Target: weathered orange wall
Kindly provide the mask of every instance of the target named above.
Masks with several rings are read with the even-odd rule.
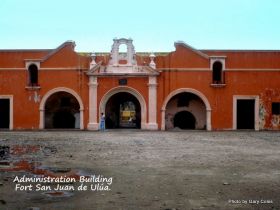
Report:
[[[161,124],[161,111],[163,103],[166,97],[173,91],[180,88],[190,88],[198,90],[206,96],[212,108],[212,129],[217,130],[232,129],[233,115],[233,95],[259,95],[268,113],[265,124],[264,129],[273,129],[271,123],[271,101],[280,102],[280,71],[225,71],[225,87],[210,87],[212,79],[212,71],[166,71],[161,73],[158,79],[158,92],[157,117],[159,125]],[[273,91],[273,93],[267,93],[267,90]],[[268,95],[271,95],[269,99]]]
[[[280,51],[265,51],[239,50],[227,50],[221,51],[215,50],[217,51],[202,51],[210,55],[218,55],[227,56],[226,59],[226,68],[235,69],[233,68],[240,69],[279,69],[280,67],[280,61],[279,57],[280,55]]]
[[[261,129],[272,129],[279,130],[280,126],[277,122],[278,118],[271,115],[271,102],[280,102],[280,51],[228,51],[202,50],[206,57],[189,48],[182,45],[176,45],[176,51],[157,56],[155,61],[160,74],[157,79],[158,84],[157,101],[157,121],[160,129],[161,121],[161,108],[166,97],[173,91],[180,88],[191,88],[199,91],[205,95],[211,105],[212,111],[212,130],[232,129],[233,95],[258,95],[260,98],[260,103]],[[49,91],[54,88],[61,87],[66,87],[72,89],[81,97],[84,107],[84,126],[87,127],[89,114],[89,89],[88,84],[89,80],[86,74],[91,60],[88,54],[80,55],[74,51],[73,43],[67,42],[55,50],[5,51],[0,52],[0,95],[13,95],[14,103],[14,129],[38,129],[39,123],[39,104],[28,98],[33,96],[35,91],[42,97]],[[148,121],[148,77],[111,77],[98,77],[98,94],[97,103],[98,109],[102,97],[110,90],[115,87],[119,86],[118,81],[121,78],[127,78],[128,84],[127,86],[135,89],[140,92],[145,100],[147,111],[147,123]],[[210,60],[206,55],[226,56],[225,77],[225,86],[221,87],[215,87],[211,86],[212,78],[212,72],[210,68]],[[39,78],[40,90],[31,90],[25,88],[28,81],[28,73],[25,66],[25,59],[42,59],[39,71]],[[143,56],[137,55],[138,65],[146,65],[150,62],[148,55]],[[96,62],[102,61],[103,66],[108,63],[109,58],[109,54],[97,55]]]
[[[7,71],[0,71],[0,78],[6,78],[4,84],[2,81],[0,85],[1,90],[1,94],[3,93],[6,95],[13,95],[14,111],[14,129],[39,129],[39,108],[40,102],[38,103],[34,102],[33,97],[35,92],[37,92],[41,99],[47,92],[55,88],[60,87],[66,87],[71,89],[75,91],[81,98],[84,104],[84,125],[86,125],[88,121],[88,78],[83,72],[76,70],[43,70],[39,71],[39,79],[40,89],[34,90],[26,89],[27,83],[27,79],[28,75],[26,70],[11,70]]]

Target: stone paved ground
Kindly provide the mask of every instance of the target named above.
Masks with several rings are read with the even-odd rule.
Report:
[[[128,130],[116,130],[103,132],[74,131],[30,132],[0,132],[0,156],[1,160],[0,169],[0,209],[38,209],[42,210],[59,209],[87,210],[92,209],[161,209],[166,210],[171,209],[240,210],[257,209],[261,210],[272,209],[280,209],[280,132],[209,132],[201,131],[155,132]],[[28,177],[41,176],[58,177],[62,176],[73,177],[78,180],[80,176],[102,175],[107,178],[113,177],[112,185],[108,185],[110,191],[77,191],[80,182],[64,184],[60,186],[74,186],[75,190],[65,191],[54,191],[56,184],[41,184],[52,187],[49,191],[35,191],[35,185],[31,191],[14,191],[17,183],[13,183],[15,176],[21,177],[25,175]],[[257,204],[257,202],[266,202],[266,204]],[[89,187],[91,183],[84,183]],[[22,183],[26,185],[31,183]]]

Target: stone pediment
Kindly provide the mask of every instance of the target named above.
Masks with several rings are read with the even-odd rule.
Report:
[[[151,62],[149,66],[138,65],[136,60],[136,56],[134,48],[132,39],[126,39],[123,38],[119,39],[113,39],[114,43],[113,43],[109,61],[107,65],[102,65],[102,61],[96,64],[94,55],[91,62],[89,71],[87,73],[88,75],[103,76],[117,75],[124,76],[140,76],[159,75],[159,71],[155,70],[156,66],[153,60],[155,56],[153,54],[150,56]],[[127,52],[119,52],[120,45],[126,45],[127,49]]]
[[[130,76],[146,76],[159,75],[159,72],[149,66],[136,66],[138,65],[130,66],[110,66],[112,65],[105,66],[100,63],[98,63],[90,69],[87,73],[88,75],[99,76],[114,76],[112,75],[119,76],[125,76],[123,75]]]

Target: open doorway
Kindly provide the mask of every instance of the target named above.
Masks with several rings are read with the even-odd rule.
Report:
[[[141,128],[141,107],[139,102],[137,98],[131,94],[126,92],[120,92],[115,94],[110,98],[106,104],[105,113],[106,121],[105,119],[106,127],[107,128],[111,129],[116,128]]]
[[[206,129],[206,107],[204,103],[201,98],[197,95],[193,93],[189,92],[180,92],[172,97],[167,103],[165,113],[165,129],[170,130],[175,128],[186,129],[200,129],[198,130]]]
[[[238,99],[236,103],[237,109],[237,115],[236,113],[237,121],[237,129],[255,129],[255,100],[253,99]]]
[[[181,129],[195,129],[195,126],[196,122],[195,118],[192,113],[191,113],[187,111],[182,111],[177,113],[176,113],[174,117],[174,128],[177,127]]]
[[[2,99],[1,97],[0,102],[0,129],[9,129],[10,127],[10,99],[6,98]]]
[[[48,129],[76,129],[80,128],[80,106],[78,100],[71,94],[67,92],[61,91],[60,91],[51,95],[47,100],[45,106],[45,128]]]

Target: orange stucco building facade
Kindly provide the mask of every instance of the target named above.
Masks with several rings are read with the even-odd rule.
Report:
[[[20,130],[57,129],[73,129],[98,130],[100,125],[101,113],[105,113],[105,120],[106,128],[112,129],[122,128],[126,129],[163,130],[186,129],[223,130],[250,129],[255,130],[280,130],[280,51],[250,50],[199,50],[192,47],[183,42],[176,42],[174,51],[165,53],[136,53],[131,39],[114,39],[111,51],[107,53],[80,53],[75,51],[75,42],[67,41],[56,49],[36,50],[0,50],[0,129]],[[120,45],[126,46],[126,51],[120,52]]]

